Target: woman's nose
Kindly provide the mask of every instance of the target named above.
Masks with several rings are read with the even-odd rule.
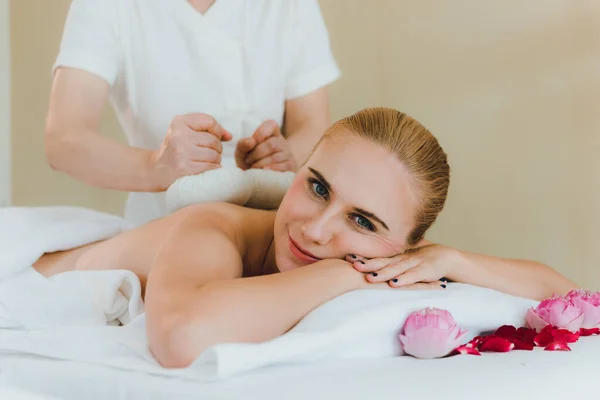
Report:
[[[306,222],[302,225],[301,230],[303,234],[307,240],[318,244],[323,245],[327,244],[331,239],[333,235],[332,230],[332,221],[322,215],[321,217],[310,220]]]

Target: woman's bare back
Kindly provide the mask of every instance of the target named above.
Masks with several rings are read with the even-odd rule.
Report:
[[[135,273],[144,287],[156,256],[169,234],[186,215],[173,214],[166,217],[158,219],[108,239],[69,250],[45,254],[34,264],[34,268],[43,275],[48,277],[64,272],[75,270],[100,270],[123,269],[129,270]],[[251,221],[240,222],[246,226],[251,227],[252,231],[261,231],[268,230],[272,223],[263,213],[259,211],[260,215],[254,215],[256,211],[249,210],[241,214],[249,214]],[[199,209],[190,211],[197,214],[205,211],[200,207]],[[259,234],[255,235],[249,231],[250,236],[265,236]]]

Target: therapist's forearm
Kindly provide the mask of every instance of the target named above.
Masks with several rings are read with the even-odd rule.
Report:
[[[152,151],[124,145],[105,137],[89,129],[82,129],[77,131],[67,132],[47,132],[46,137],[46,153],[49,164],[54,169],[68,174],[73,177],[90,185],[100,188],[127,191],[141,191],[148,192],[159,191],[159,186],[154,181],[151,174],[150,162]]]
[[[295,130],[286,134],[287,139],[290,143],[298,168],[307,160],[314,147],[321,138],[328,125],[326,122],[322,123],[316,122],[307,122]]]
[[[553,295],[564,295],[570,290],[579,286],[546,265],[533,261],[506,259],[471,253],[456,250],[454,266],[448,278],[452,280],[489,288],[517,296],[541,300]]]

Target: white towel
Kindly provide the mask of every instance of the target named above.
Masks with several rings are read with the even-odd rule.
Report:
[[[82,208],[72,207],[42,207],[36,208],[12,207],[0,209],[0,307],[0,328],[23,329],[27,330],[69,325],[101,325],[127,323],[143,311],[139,279],[131,271],[74,271],[56,275],[47,279],[32,268],[32,264],[44,253],[70,249],[113,236],[133,226],[121,218]]]
[[[203,353],[188,369],[168,370],[160,367],[148,350],[138,279],[128,271],[67,272],[48,280],[23,264],[12,269],[11,277],[0,281],[0,311],[8,322],[0,332],[0,352],[17,352],[105,365],[120,368],[199,380],[220,379],[270,365],[317,362],[323,360],[351,358],[377,358],[398,356],[402,354],[397,336],[408,314],[423,307],[437,307],[449,310],[462,328],[470,330],[467,340],[483,332],[490,331],[504,324],[523,326],[526,311],[535,301],[510,296],[491,290],[452,282],[445,291],[363,290],[346,293],[319,307],[305,317],[297,326],[281,337],[259,344],[228,343],[214,346]],[[61,248],[85,244],[75,239],[85,235],[90,242],[97,240],[100,233],[108,235],[126,228],[121,220],[85,212],[77,218],[91,217],[88,224],[79,219],[72,230],[44,228],[28,215],[27,222],[46,233],[46,244]],[[33,238],[31,248],[38,253],[43,252],[43,234],[29,235],[21,224],[22,240],[12,242],[28,249],[28,238]],[[33,256],[24,251],[15,251],[16,259],[34,263]],[[54,222],[58,225],[72,219],[64,217]],[[53,219],[43,215],[42,222],[49,223]],[[99,228],[95,237],[92,233],[96,224]],[[118,321],[125,326],[109,326]]]

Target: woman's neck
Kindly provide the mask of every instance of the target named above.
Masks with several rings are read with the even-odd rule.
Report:
[[[216,0],[188,0],[189,4],[195,9],[202,14],[206,13],[211,6],[212,6],[215,1]]]

